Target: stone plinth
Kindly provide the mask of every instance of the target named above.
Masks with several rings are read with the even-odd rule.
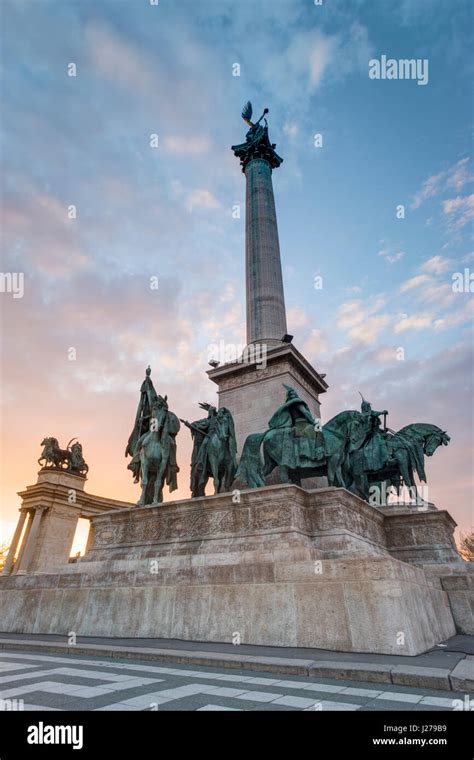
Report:
[[[127,502],[118,502],[84,493],[86,478],[64,470],[45,468],[38,473],[37,483],[18,493],[22,500],[18,524],[10,548],[3,572],[4,575],[49,572],[59,568],[68,561],[79,518],[89,518],[102,512],[130,506]]]
[[[268,350],[264,361],[235,362],[223,365],[207,372],[208,376],[218,385],[219,406],[228,408],[233,415],[237,440],[238,454],[240,455],[246,437],[251,433],[264,432],[268,427],[268,420],[285,399],[284,383],[295,388],[301,398],[307,402],[315,418],[321,418],[319,394],[326,392],[328,387],[323,375],[319,375],[292,344],[283,344],[279,347]]]
[[[457,551],[454,539],[455,522],[448,512],[443,510],[419,510],[415,508],[402,510],[399,508],[391,514],[389,507],[385,512],[386,524],[387,545],[391,554],[399,559],[425,567],[429,565],[443,565],[453,563],[462,566],[463,562]]]
[[[385,523],[388,549],[393,556],[421,567],[432,575],[440,578],[443,589],[447,592],[458,633],[474,634],[474,565],[462,560],[457,551],[454,539],[455,522],[447,511],[436,510],[422,511],[411,509],[391,514],[387,509]]]
[[[474,563],[466,561],[464,570],[440,577],[442,585],[448,596],[456,626],[457,633],[474,635]]]
[[[439,578],[392,556],[387,548],[386,515],[343,489],[304,490],[291,484],[244,491],[236,504],[228,494],[170,503],[161,506],[117,510],[93,518],[89,551],[79,563],[65,565],[59,572],[40,575],[0,577],[0,618],[3,631],[110,636],[179,638],[191,640],[230,642],[237,631],[243,643],[280,646],[296,646],[394,654],[419,654],[454,634],[455,628],[447,594]]]

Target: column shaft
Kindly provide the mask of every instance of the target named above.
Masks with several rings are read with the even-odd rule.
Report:
[[[9,574],[13,565],[15,555],[21,535],[27,515],[27,511],[24,509],[20,511],[20,515],[18,521],[12,541],[9,550],[3,571],[3,574]]]
[[[256,158],[250,161],[245,169],[246,181],[246,287],[247,309],[247,343],[263,342],[270,345],[281,344],[281,339],[287,332],[285,305],[276,213],[272,181],[272,170],[269,163],[263,159]]]
[[[31,528],[26,536],[21,557],[18,558],[18,568],[17,572],[23,573],[27,573],[29,568],[35,547],[40,524],[44,509],[42,506],[35,509],[33,519],[31,523]]]
[[[19,569],[24,554],[28,539],[31,529],[33,518],[33,514],[31,509],[27,509],[26,511],[28,519],[25,530],[16,562],[13,569],[13,573],[17,573]]]

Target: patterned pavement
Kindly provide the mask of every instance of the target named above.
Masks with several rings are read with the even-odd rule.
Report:
[[[0,655],[0,710],[83,710],[106,711],[183,710],[253,711],[258,710],[335,710],[339,711],[394,710],[427,710],[450,711],[454,709],[453,700],[466,700],[463,693],[371,683],[291,676],[240,670],[232,670],[176,665],[172,666],[93,657],[50,655],[3,651]]]

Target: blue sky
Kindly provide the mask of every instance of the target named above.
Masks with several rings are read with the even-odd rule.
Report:
[[[244,341],[244,219],[233,219],[232,206],[244,203],[245,181],[229,146],[243,140],[246,128],[240,117],[241,106],[250,98],[256,114],[269,107],[270,135],[285,163],[274,174],[289,327],[298,347],[330,383],[323,400],[323,422],[343,408],[357,408],[359,388],[377,407],[389,409],[389,425],[396,429],[415,421],[428,421],[447,429],[453,441],[427,464],[431,499],[449,510],[465,530],[473,522],[470,478],[472,435],[472,293],[452,293],[452,273],[472,267],[472,63],[472,5],[462,0],[361,1],[263,0],[161,1],[154,7],[146,0],[14,0],[1,0],[2,31],[2,271],[25,272],[25,298],[1,297],[5,338],[2,359],[3,402],[4,524],[13,527],[18,500],[14,493],[34,479],[42,436],[80,437],[91,464],[89,491],[135,499],[123,455],[145,366],[151,362],[156,387],[167,394],[179,416],[195,417],[198,401],[215,399],[215,390],[205,374],[210,343]],[[368,60],[381,57],[429,59],[429,83],[369,79]],[[187,496],[189,446],[185,431],[180,437],[181,496]],[[159,291],[150,292],[149,277],[159,276]],[[405,219],[396,219],[397,204],[405,204]],[[77,207],[76,220],[66,218],[70,203]],[[314,134],[323,134],[323,148],[314,148]],[[13,450],[21,443],[25,457],[20,463]],[[159,148],[150,148],[150,134],[158,134]],[[76,63],[77,77],[66,75],[70,62]],[[323,276],[323,289],[314,289],[314,276]],[[70,346],[77,348],[77,361],[67,360]],[[405,361],[396,360],[396,349],[403,348]],[[233,64],[240,64],[240,76],[233,76]]]

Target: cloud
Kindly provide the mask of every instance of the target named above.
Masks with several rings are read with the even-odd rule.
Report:
[[[436,274],[440,274],[445,272],[449,270],[452,264],[451,259],[443,257],[440,255],[435,255],[424,262],[420,267],[421,271],[428,272]]]
[[[288,309],[287,310],[287,317],[288,329],[296,331],[308,326],[311,322],[310,317],[304,309],[300,307],[293,307]]]
[[[215,196],[208,189],[202,188],[198,188],[191,192],[188,197],[186,202],[186,206],[189,211],[193,211],[195,208],[206,209],[213,209],[218,208],[222,205]]]
[[[405,292],[413,289],[425,284],[432,282],[431,277],[425,274],[420,274],[413,277],[403,283],[400,287],[400,292]]]
[[[376,340],[380,331],[389,324],[390,319],[387,315],[375,315],[385,304],[385,299],[381,296],[372,299],[374,301],[367,303],[360,299],[353,300],[342,304],[337,311],[337,324],[339,328],[348,331],[349,336],[365,344],[372,343]]]
[[[439,281],[438,277],[444,274],[452,268],[453,264],[453,260],[439,255],[435,255],[424,261],[419,269],[422,273],[413,276],[400,285],[400,293],[406,293],[411,291],[415,291],[416,298],[427,303],[436,303],[439,307],[448,306],[455,301],[456,296],[453,292],[451,282]]]
[[[440,172],[439,174],[428,177],[423,184],[421,189],[416,193],[411,204],[411,209],[415,210],[421,206],[426,200],[440,193],[443,187],[443,184],[446,176],[446,172]]]
[[[471,181],[472,177],[468,171],[468,166],[469,158],[463,158],[455,164],[447,169],[429,177],[425,180],[421,188],[414,196],[410,207],[414,210],[418,208],[427,200],[442,193],[444,190],[453,188],[459,190],[466,184]]]
[[[458,195],[456,198],[444,200],[442,205],[443,209],[443,213],[449,217],[449,224],[451,229],[458,230],[465,226],[468,222],[474,218],[474,194],[462,197]]]
[[[338,326],[344,329],[348,328],[363,321],[368,316],[380,310],[385,304],[385,300],[383,296],[377,296],[367,303],[361,299],[355,299],[341,304],[337,312],[337,320]]]
[[[83,209],[76,207],[77,218],[69,218],[68,211],[69,204],[52,195],[40,191],[37,186],[30,186],[28,193],[21,197],[6,194],[2,206],[2,231],[3,243],[15,270],[16,251],[21,250],[21,266],[26,273],[31,275],[33,270],[56,277],[70,277],[72,273],[88,266],[91,262],[92,254],[85,239],[84,224],[81,218]]]
[[[471,181],[473,177],[469,174],[468,167],[469,158],[466,157],[457,163],[449,174],[446,181],[446,186],[449,188],[453,188],[458,191],[461,190],[464,185]]]
[[[309,335],[303,343],[301,347],[304,355],[312,360],[316,361],[320,355],[326,352],[328,348],[328,344],[323,335],[322,330],[318,329],[312,329]]]
[[[445,283],[433,282],[428,284],[422,288],[419,294],[420,299],[427,303],[436,303],[439,307],[448,306],[456,300],[457,296],[453,291],[452,287],[452,283]]]
[[[388,249],[383,249],[378,252],[378,256],[382,257],[390,264],[396,263],[400,260],[405,256],[405,252],[400,250],[392,254]]]
[[[130,42],[123,39],[107,25],[101,22],[94,22],[89,24],[86,30],[86,41],[91,62],[99,72],[115,85],[147,93],[153,89],[154,81],[154,75],[152,63],[147,58],[145,54],[133,46]]]
[[[311,88],[315,88],[319,85],[330,62],[336,46],[336,42],[335,38],[325,37],[322,34],[318,33],[312,42],[309,54],[309,61],[310,75],[309,79]]]
[[[467,322],[471,323],[474,315],[474,303],[472,299],[469,299],[465,305],[460,309],[434,321],[434,328],[437,330],[442,330],[464,324]]]
[[[299,129],[298,125],[294,122],[286,122],[283,126],[283,133],[289,137],[292,138],[296,137],[299,131]]]
[[[164,140],[164,146],[166,150],[174,154],[181,155],[200,155],[208,153],[211,146],[211,142],[209,138],[204,136],[189,137],[185,136],[167,136]]]
[[[223,289],[220,293],[219,298],[221,302],[228,303],[234,301],[236,294],[236,284],[232,282],[226,282]]]
[[[390,317],[386,315],[381,315],[377,316],[365,318],[363,322],[355,326],[349,330],[349,334],[352,338],[356,339],[365,344],[370,344],[374,343],[382,329],[387,326],[390,320]]]
[[[383,347],[377,351],[374,358],[376,362],[381,363],[393,362],[397,360],[398,356],[397,352],[399,347]]]
[[[405,315],[394,325],[394,331],[398,333],[410,330],[415,330],[417,331],[429,328],[433,326],[433,320],[430,314],[414,314],[411,316]]]

